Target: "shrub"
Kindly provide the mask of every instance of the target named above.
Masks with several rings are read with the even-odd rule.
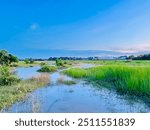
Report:
[[[56,59],[56,65],[59,66],[63,66],[64,64],[64,62],[60,59]]]
[[[46,66],[48,64],[44,62],[42,62],[41,61],[40,66]]]
[[[25,59],[24,61],[27,65],[28,64],[30,63],[29,59]]]
[[[18,83],[14,85],[10,85],[6,87],[5,86],[1,86],[0,89],[0,112],[2,108],[5,108],[9,106],[17,101],[19,101],[23,99],[26,95],[27,93],[32,91],[40,87],[46,86],[46,85],[50,84],[50,78],[49,74],[42,74],[40,75],[35,77],[31,77],[33,78],[27,80],[23,80]]]
[[[27,64],[33,64],[34,62],[34,60],[32,58],[28,59],[28,58],[23,61]]]
[[[57,71],[57,67],[53,66],[49,66],[48,65],[44,66],[40,69],[39,68],[38,72],[53,72]]]
[[[3,86],[7,85],[11,85],[16,83],[20,81],[20,80],[16,75],[11,72],[9,67],[3,66],[1,67],[0,68],[0,85],[2,86],[3,84]]]

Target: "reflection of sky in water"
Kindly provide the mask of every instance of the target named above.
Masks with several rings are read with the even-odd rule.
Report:
[[[36,76],[40,74],[40,73],[36,71],[41,67],[39,66],[35,66],[37,67],[31,67],[23,68],[25,67],[20,67],[16,69],[16,72],[19,77],[23,79],[28,79],[34,76]]]
[[[61,77],[62,75],[58,72],[54,72],[56,73],[51,74],[52,85],[46,87],[40,88],[29,94],[25,100],[21,102],[18,102],[13,105],[8,109],[3,111],[6,112],[150,112],[150,108],[147,107],[143,102],[139,101],[130,100],[126,97],[120,96],[113,92],[105,88],[98,89],[89,84],[85,84],[84,81],[78,81],[77,79],[77,84],[70,86],[57,84],[57,79]],[[18,71],[23,78],[27,77],[34,76],[34,74],[39,74],[35,71],[39,68],[38,67],[35,67],[31,68],[19,68],[19,71]],[[65,79],[69,80],[72,78],[65,76],[64,77]]]

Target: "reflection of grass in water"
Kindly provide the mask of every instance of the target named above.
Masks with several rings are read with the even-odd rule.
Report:
[[[75,91],[73,90],[69,90],[69,93],[73,93]]]
[[[59,84],[63,84],[70,85],[76,84],[77,83],[73,80],[67,80],[63,77],[65,76],[61,76],[61,77],[57,79],[57,83]]]
[[[40,99],[39,101],[38,97],[33,97],[32,95],[32,100],[31,105],[32,113],[39,113],[41,108],[40,103]]]
[[[4,108],[9,106],[17,101],[18,101],[24,98],[26,94],[38,88],[46,85],[50,83],[50,79],[49,74],[41,74],[41,75],[36,77],[32,77],[32,78],[28,80],[24,80],[15,85],[7,86],[0,86],[0,109]]]

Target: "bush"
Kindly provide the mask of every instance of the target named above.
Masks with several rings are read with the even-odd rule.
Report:
[[[28,64],[30,63],[29,59],[25,59],[24,61],[27,65]]]
[[[42,62],[41,61],[40,66],[46,66],[48,64],[44,62]]]
[[[14,84],[20,81],[20,79],[14,74],[10,71],[9,67],[3,66],[1,67],[0,68],[0,84],[1,86],[10,85]]]
[[[56,59],[56,65],[59,66],[63,66],[64,64],[64,62],[60,59]]]
[[[57,71],[57,67],[53,66],[49,66],[48,65],[44,66],[40,69],[39,68],[38,72],[53,72]]]
[[[33,64],[34,62],[34,60],[32,58],[28,59],[28,58],[23,61],[27,64]]]

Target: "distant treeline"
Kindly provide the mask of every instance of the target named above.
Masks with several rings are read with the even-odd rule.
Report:
[[[128,59],[137,60],[150,60],[150,54],[145,54],[137,56],[132,55],[128,57]]]
[[[150,54],[145,54],[137,56],[132,55],[128,56],[113,57],[111,59],[109,58],[95,57],[85,57],[87,58],[79,57],[51,57],[47,59],[38,58],[36,59],[30,58],[27,60],[34,61],[49,61],[47,60],[52,61],[56,61],[57,59],[66,60],[150,60]],[[28,59],[20,59],[20,61],[25,61]]]
[[[51,57],[47,59],[37,58],[37,59],[29,58],[30,60],[33,60],[33,61],[46,61],[49,60],[49,61],[54,61],[58,59],[61,59],[61,60],[99,60],[100,58],[99,57],[87,57],[87,58],[83,58],[83,57]],[[25,61],[26,59],[20,59],[20,61]],[[28,59],[28,58],[27,58]]]

